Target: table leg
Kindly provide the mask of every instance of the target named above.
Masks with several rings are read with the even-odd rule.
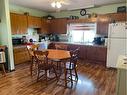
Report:
[[[30,74],[32,77],[33,67],[33,60],[34,60],[32,56],[31,60],[30,69]]]
[[[66,66],[66,62],[64,62],[64,72],[65,76],[64,80],[65,82],[65,87],[67,87],[67,73]]]

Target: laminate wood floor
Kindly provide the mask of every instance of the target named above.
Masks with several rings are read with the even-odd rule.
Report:
[[[57,85],[59,84],[55,81],[50,82],[48,86],[46,86],[44,82],[40,81],[41,82],[36,82],[36,76],[34,76],[31,78],[29,70],[29,64],[27,63],[19,65],[16,66],[16,71],[8,73],[6,77],[3,77],[0,73],[0,95],[115,95],[116,83],[116,70],[112,69],[107,69],[100,65],[85,63],[83,61],[78,64],[78,71],[79,79],[77,83],[75,81],[73,88],[66,88],[66,90],[63,86]]]

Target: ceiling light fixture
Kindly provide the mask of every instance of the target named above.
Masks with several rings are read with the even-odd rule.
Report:
[[[56,1],[55,1],[51,3],[51,6],[54,8],[61,8],[62,6],[62,4],[60,2]]]

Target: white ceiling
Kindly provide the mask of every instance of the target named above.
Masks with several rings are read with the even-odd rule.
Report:
[[[63,1],[67,2],[67,4],[63,4],[61,9],[59,10],[72,10],[84,8],[90,8],[88,7],[98,6],[110,4],[117,3],[126,2],[126,0],[65,0]],[[13,4],[14,4],[30,8],[40,9],[41,10],[50,12],[52,11],[56,11],[56,9],[52,8],[51,5],[50,5],[53,0],[10,0],[10,3]]]

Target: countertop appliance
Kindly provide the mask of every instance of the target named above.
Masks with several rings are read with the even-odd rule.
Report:
[[[93,42],[98,45],[100,45],[104,44],[104,37],[95,37]]]
[[[118,58],[117,63],[117,67],[116,65],[117,69],[117,80],[116,91],[116,95],[127,95],[127,89],[126,91],[127,87],[127,80],[126,82],[127,78],[127,56],[120,55]]]
[[[107,67],[111,67],[116,68],[116,66],[117,60],[119,55],[127,55],[127,27],[126,22],[120,22],[116,23],[113,23],[109,24],[108,38],[107,49]]]
[[[21,45],[22,43],[22,38],[12,38],[12,41],[13,45]]]

